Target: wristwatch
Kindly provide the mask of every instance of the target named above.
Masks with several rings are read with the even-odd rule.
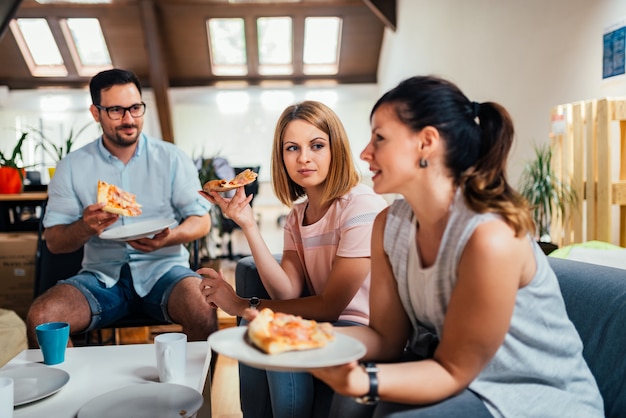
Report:
[[[378,389],[378,376],[377,378],[378,369],[376,364],[372,362],[366,362],[361,364],[369,376],[370,386],[369,391],[366,395],[354,398],[355,401],[361,404],[370,405],[374,405],[379,402]]]
[[[253,309],[257,309],[261,302],[261,300],[257,297],[251,297],[249,300],[249,308]]]

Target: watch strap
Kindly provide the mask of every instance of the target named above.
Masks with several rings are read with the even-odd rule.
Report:
[[[378,403],[379,399],[378,392],[378,368],[376,364],[372,362],[366,362],[361,364],[368,375],[370,384],[369,391],[365,396],[355,398],[356,401],[362,404],[372,405]]]

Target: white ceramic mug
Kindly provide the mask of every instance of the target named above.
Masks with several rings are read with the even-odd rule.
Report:
[[[187,337],[185,333],[164,333],[155,337],[154,341],[155,345],[157,370],[159,374],[159,381],[166,383],[183,383],[185,379],[186,367],[186,359]]]
[[[0,418],[13,418],[14,402],[14,384],[13,379],[6,377],[0,377]]]

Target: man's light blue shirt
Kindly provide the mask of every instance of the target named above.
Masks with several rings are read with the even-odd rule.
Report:
[[[164,218],[174,220],[179,224],[186,218],[193,215],[202,216],[208,212],[211,204],[198,194],[201,187],[197,170],[189,157],[173,144],[141,134],[135,154],[126,165],[105,148],[101,137],[66,156],[58,165],[48,188],[48,202],[44,220],[45,227],[72,223],[81,218],[84,208],[97,202],[97,184],[99,180],[116,185],[137,196],[137,202],[142,205],[142,214],[135,217],[122,216],[108,229],[152,219]],[[119,279],[122,266],[129,263],[136,291],[139,296],[147,295],[159,278],[175,265],[189,266],[189,253],[183,245],[166,247],[149,253],[140,252],[123,242],[102,239],[93,235],[84,246],[83,271],[93,272],[108,287],[112,287]]]

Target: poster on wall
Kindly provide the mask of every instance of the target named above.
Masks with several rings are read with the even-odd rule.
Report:
[[[626,19],[621,20],[621,21],[606,28],[603,37],[603,79],[605,79],[626,74],[625,73],[626,61],[625,51],[626,41]]]

